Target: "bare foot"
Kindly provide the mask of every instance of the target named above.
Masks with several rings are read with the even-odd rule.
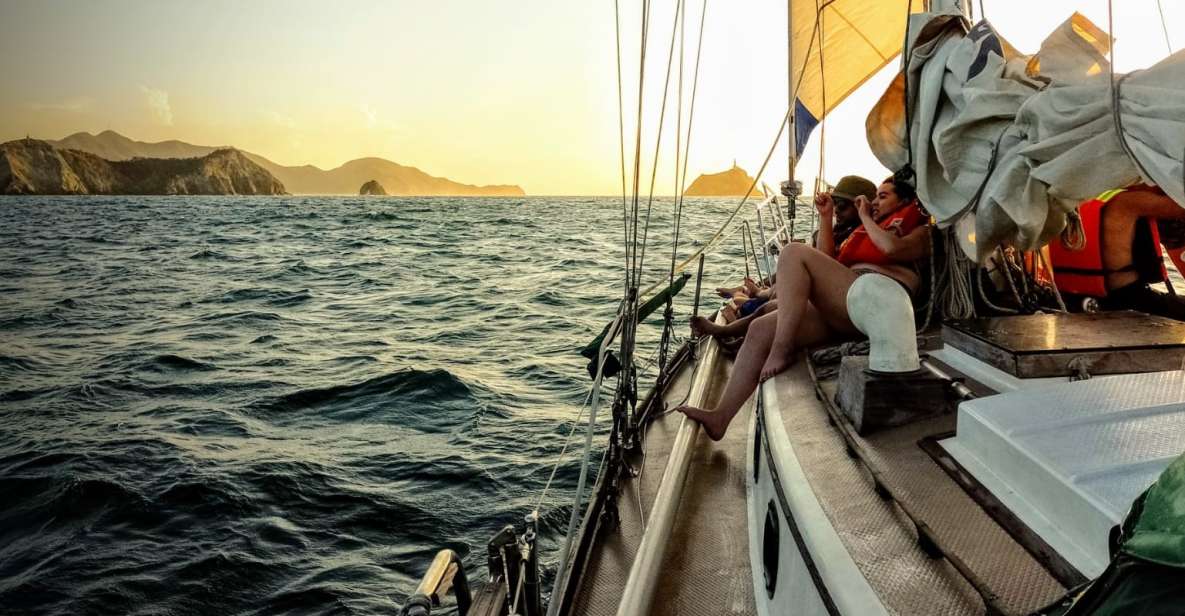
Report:
[[[737,292],[738,288],[727,288],[721,287],[716,289],[716,293],[721,297],[725,299],[732,298],[733,294]]]
[[[698,422],[703,428],[705,432],[713,441],[720,441],[724,436],[731,418],[720,412],[706,410],[688,405],[682,405],[675,409],[694,421]]]
[[[690,321],[690,325],[693,335],[700,337],[707,335],[715,335],[720,327],[715,324],[704,316],[693,316]]]
[[[762,383],[790,367],[794,362],[794,356],[793,349],[784,349],[774,345],[770,350],[766,360],[762,368],[759,379]]]
[[[744,289],[748,296],[752,297],[756,297],[761,290],[761,289],[750,277],[745,277],[743,285]]]

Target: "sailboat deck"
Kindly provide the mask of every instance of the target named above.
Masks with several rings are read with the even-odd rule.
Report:
[[[1065,588],[976,502],[918,445],[923,438],[955,431],[956,415],[948,414],[860,437],[834,407],[835,380],[818,381],[819,401],[807,366],[802,365],[780,380],[779,387],[787,430],[813,489],[856,562],[888,608],[901,614],[964,614],[985,612],[984,593],[1003,614],[1027,614],[1052,602],[1065,593]],[[947,558],[929,558],[919,545],[917,526],[922,525],[926,536]],[[890,500],[878,498],[877,489]],[[975,579],[979,592],[968,580]]]
[[[702,435],[697,439],[679,513],[665,556],[666,568],[656,591],[652,615],[756,615],[749,562],[745,485],[746,453],[746,423],[738,419],[737,425],[720,442],[713,442]],[[620,526],[603,533],[584,571],[573,614],[615,615],[644,529],[639,506],[648,514],[652,506],[682,415],[670,412],[652,421],[645,433],[645,461],[633,460],[633,466],[642,468],[641,476],[623,479],[618,504]],[[669,409],[684,401],[689,388],[694,366],[688,365],[667,391],[664,400]],[[718,361],[710,399],[713,404],[727,376],[730,362]],[[750,402],[740,417],[748,417],[752,412]]]

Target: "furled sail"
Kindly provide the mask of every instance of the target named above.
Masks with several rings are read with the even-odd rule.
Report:
[[[908,6],[914,12],[923,10],[923,0],[790,0],[792,50],[791,85],[796,86],[795,117],[797,156],[801,154],[810,134],[821,119],[871,76],[900,53],[904,38]]]
[[[915,15],[905,72],[883,96],[867,120],[869,144],[880,161],[892,170],[911,163],[916,172],[919,197],[940,225],[953,225],[969,213],[974,213],[974,257],[980,260],[1005,242],[1030,251],[1042,245],[1065,227],[1068,215],[1079,203],[1104,191],[1142,181],[1158,186],[1185,208],[1185,52],[1178,52],[1145,70],[1118,77],[1118,100],[1112,102],[1107,34],[1078,13],[1049,35],[1036,55],[1027,58],[1015,52],[985,21],[970,29],[959,13]],[[912,118],[908,138],[905,132],[906,102]],[[906,76],[910,87],[901,87]]]

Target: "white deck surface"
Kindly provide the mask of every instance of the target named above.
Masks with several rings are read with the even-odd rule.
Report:
[[[941,444],[994,495],[1082,573],[1094,578],[1108,563],[1107,541],[1110,528],[1121,521],[1133,500],[1157,478],[1162,470],[1185,449],[1185,372],[1176,371],[1117,376],[1085,381],[1052,383],[964,402],[959,408],[957,436]]]

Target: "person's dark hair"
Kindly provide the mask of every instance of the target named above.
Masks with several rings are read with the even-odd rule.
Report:
[[[900,200],[908,203],[917,199],[917,195],[916,190],[913,185],[906,181],[895,176],[891,176],[885,179],[883,183],[892,184],[896,195]]]

